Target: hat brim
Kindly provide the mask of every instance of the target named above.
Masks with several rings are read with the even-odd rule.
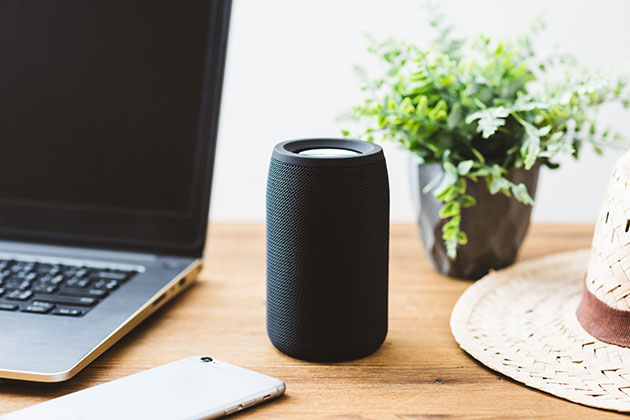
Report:
[[[584,405],[630,413],[630,349],[602,342],[589,335],[577,321],[576,311],[580,302],[583,282],[590,250],[581,250],[524,261],[504,270],[491,273],[476,282],[463,293],[453,309],[450,324],[454,338],[465,351],[488,367],[529,386]]]

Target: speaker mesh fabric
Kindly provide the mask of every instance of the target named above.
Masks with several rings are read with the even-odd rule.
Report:
[[[313,361],[337,361],[355,359],[371,353],[381,345],[387,333],[389,221],[389,193],[387,171],[384,159],[368,165],[355,167],[309,167],[290,164],[271,159],[267,189],[267,330],[271,341],[280,350],[296,358]]]

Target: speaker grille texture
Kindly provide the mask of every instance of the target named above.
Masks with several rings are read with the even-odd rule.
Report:
[[[267,190],[267,329],[270,340],[280,350],[296,358],[313,361],[338,361],[355,359],[371,353],[381,345],[387,333],[389,222],[389,189],[385,160],[359,167],[306,167],[289,164],[272,159],[269,172]]]

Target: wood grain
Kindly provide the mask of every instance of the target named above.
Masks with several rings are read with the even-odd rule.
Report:
[[[265,285],[264,226],[260,224],[219,224],[211,226],[205,267],[196,286],[155,314],[72,380],[58,385],[0,384],[0,412],[6,412],[188,356],[206,354],[283,379],[287,384],[287,395],[279,400],[238,414],[235,418],[278,418],[413,419],[464,418],[471,419],[514,418],[523,419],[540,418],[577,419],[614,418],[619,414],[580,406],[523,386],[485,368],[458,348],[451,335],[448,324],[451,310],[458,297],[470,283],[440,276],[434,272],[424,254],[414,224],[392,225],[390,268],[390,330],[385,344],[374,354],[358,361],[336,364],[314,364],[293,359],[277,351],[267,339],[265,329]],[[539,225],[532,228],[521,252],[521,259],[588,247],[592,237],[593,226],[571,225]]]

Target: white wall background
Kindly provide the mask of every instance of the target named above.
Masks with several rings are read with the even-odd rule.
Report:
[[[355,64],[370,63],[371,57],[365,51],[365,32],[382,39],[393,36],[421,43],[430,35],[419,0],[234,0],[227,66],[210,219],[217,221],[263,221],[266,175],[273,144],[293,138],[340,136],[341,128],[348,125],[337,121],[338,116],[360,101],[361,93],[352,69]],[[490,35],[509,35],[526,28],[535,16],[543,14],[549,27],[540,38],[541,45],[559,45],[591,67],[613,66],[630,69],[630,2],[623,0],[612,1],[554,0],[507,1],[503,0],[443,0],[442,6],[458,35],[482,33]],[[613,164],[622,152],[609,149],[602,158],[585,149],[579,162],[564,158],[561,170],[542,172],[533,219],[538,222],[590,222],[594,220]],[[407,153],[392,144],[385,147],[390,179],[392,221],[414,221],[407,174]],[[602,120],[612,122],[630,137],[630,114],[614,107],[604,111]]]

